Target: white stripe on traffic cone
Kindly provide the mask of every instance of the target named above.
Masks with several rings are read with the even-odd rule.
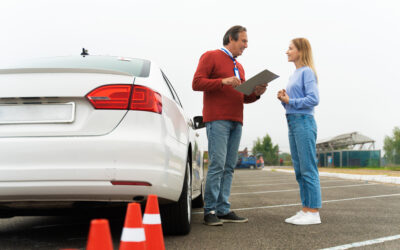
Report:
[[[145,212],[143,219],[143,224],[149,224],[153,225],[157,224],[161,224],[161,219],[160,214],[146,214]]]
[[[144,228],[124,228],[122,233],[121,240],[121,241],[128,242],[140,242],[145,241],[145,233]]]

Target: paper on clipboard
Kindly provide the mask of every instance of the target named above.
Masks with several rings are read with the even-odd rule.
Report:
[[[253,93],[255,86],[263,84],[268,83],[275,79],[279,77],[279,76],[273,73],[266,69],[256,75],[246,81],[237,87],[235,89],[240,92],[244,93],[245,95],[249,95]]]

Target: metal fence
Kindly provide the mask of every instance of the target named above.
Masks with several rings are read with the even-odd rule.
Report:
[[[381,157],[381,150],[334,150],[336,151],[325,152],[321,152],[317,154],[318,166],[323,167],[343,167],[358,166],[363,167],[374,166],[378,167],[382,165],[380,161]]]

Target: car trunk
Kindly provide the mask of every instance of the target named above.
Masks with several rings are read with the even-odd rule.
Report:
[[[26,72],[1,72],[0,77],[0,137],[23,137],[30,136],[34,137],[53,136],[91,136],[107,134],[113,130],[120,122],[128,111],[126,110],[96,110],[86,98],[86,94],[98,87],[103,85],[114,84],[132,84],[135,78],[118,72],[101,71],[93,72],[81,70],[79,72],[45,71],[35,72],[34,70]]]

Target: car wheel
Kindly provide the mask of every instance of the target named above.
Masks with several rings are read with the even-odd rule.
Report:
[[[168,204],[161,206],[161,215],[163,231],[167,234],[174,235],[187,235],[190,231],[191,218],[192,206],[192,192],[191,181],[190,166],[188,162],[186,165],[186,171],[182,191],[181,195],[178,202],[172,204]]]
[[[204,198],[205,188],[205,184],[204,181],[201,185],[201,193],[198,197],[193,200],[192,205],[193,203],[193,208],[202,208],[204,205]]]

